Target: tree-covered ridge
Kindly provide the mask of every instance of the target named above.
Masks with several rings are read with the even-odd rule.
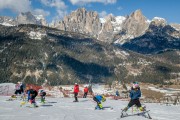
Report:
[[[62,31],[46,27],[34,25],[19,25],[21,26],[10,27],[0,26],[1,29],[0,34],[0,82],[16,82],[20,80],[27,83],[42,84],[47,80],[48,83],[52,85],[65,84],[71,84],[75,82],[86,83],[90,80],[93,82],[111,83],[112,81],[117,80],[128,82],[136,80],[138,81],[154,83],[160,83],[164,81],[169,79],[169,74],[173,72],[175,73],[179,72],[180,68],[179,67],[164,61],[162,62],[154,58],[143,55],[119,48],[116,46],[101,42],[94,39],[89,36],[83,34],[79,34],[72,32]]]

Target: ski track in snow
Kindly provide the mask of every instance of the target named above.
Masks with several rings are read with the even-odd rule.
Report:
[[[93,110],[96,105],[96,104],[97,103],[93,102],[92,98],[79,98],[79,102],[75,102],[77,103],[71,102],[75,99],[73,98],[51,98],[47,97],[46,99],[47,101],[46,105],[54,105],[52,106],[41,106],[37,108],[27,108],[28,104],[27,102],[24,106],[20,107],[20,100],[9,101],[5,101],[10,97],[4,96],[0,96],[0,120],[133,120],[148,120],[148,119],[141,116],[131,116],[123,118],[118,118],[120,117],[121,109],[125,107],[128,103],[127,101],[115,100],[113,100],[107,99],[107,101],[103,103],[103,107],[110,106],[114,108],[111,110],[110,109],[104,110]],[[157,104],[155,103],[145,103],[146,107],[151,111],[149,113],[153,119],[151,120],[180,120],[180,105],[175,106],[173,105],[169,106]],[[40,104],[38,99],[36,104]],[[130,114],[132,112],[130,108],[129,110]]]

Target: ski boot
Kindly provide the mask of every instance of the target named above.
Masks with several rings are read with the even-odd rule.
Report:
[[[40,107],[35,103],[33,103],[29,106],[33,108]]]
[[[145,106],[143,107],[139,107],[139,109],[141,112],[146,111],[146,107]]]
[[[27,103],[24,101],[23,100],[20,104],[20,108],[21,107]]]
[[[15,98],[16,99],[17,98],[16,95],[12,95],[11,98]]]
[[[101,110],[101,109],[98,105],[97,107],[96,105],[95,110]]]
[[[102,110],[103,108],[102,104],[98,104],[95,108],[97,110]]]
[[[124,107],[126,108],[122,109],[123,112],[126,112],[128,109],[128,107]]]

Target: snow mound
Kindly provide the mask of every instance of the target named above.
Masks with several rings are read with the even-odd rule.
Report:
[[[4,83],[0,84],[0,95],[10,95],[14,94],[15,88],[15,84],[13,83]]]
[[[41,40],[42,38],[43,37],[47,35],[44,33],[31,31],[29,34],[28,34],[30,39],[36,39]]]

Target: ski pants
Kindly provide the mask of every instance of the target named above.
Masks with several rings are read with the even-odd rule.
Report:
[[[97,101],[97,106],[101,105],[101,102],[95,97],[93,97],[93,99],[96,103]]]
[[[78,93],[74,93],[75,101],[78,101],[77,95],[78,97]]]
[[[83,98],[86,98],[88,93],[86,92],[85,91]]]
[[[136,99],[132,100],[132,98],[128,104],[128,106],[129,108],[133,106],[134,105],[138,106],[136,107],[141,107],[141,103],[140,103],[139,99]]]

